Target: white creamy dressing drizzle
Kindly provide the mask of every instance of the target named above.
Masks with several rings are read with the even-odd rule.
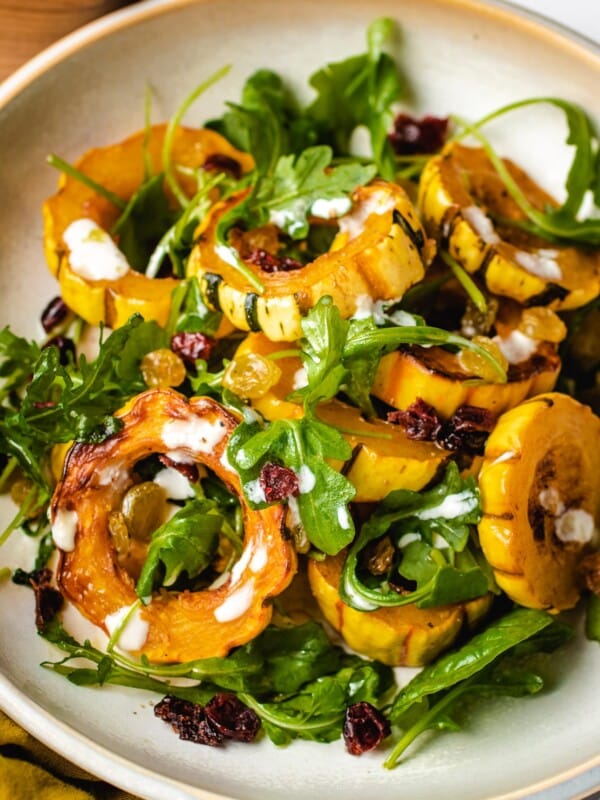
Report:
[[[109,234],[90,219],[82,218],[71,223],[63,233],[63,239],[69,250],[69,263],[72,270],[81,277],[90,280],[116,280],[122,277],[130,270],[130,266],[125,256],[118,248]]]
[[[257,573],[263,570],[267,563],[268,559],[268,554],[266,548],[261,546],[254,553],[249,563],[249,567],[252,572]]]
[[[539,492],[538,499],[541,506],[555,516],[561,516],[565,511],[566,507],[555,487],[548,487]]]
[[[420,510],[413,515],[419,519],[424,520],[440,518],[453,519],[471,512],[477,507],[478,502],[477,498],[470,491],[466,490],[463,492],[447,495],[440,504],[432,508]]]
[[[223,603],[214,610],[214,615],[218,622],[225,623],[237,619],[245,614],[251,605],[254,597],[254,579],[251,578],[227,597]]]
[[[398,545],[401,549],[406,547],[410,544],[417,541],[421,541],[421,534],[414,532],[410,532],[402,535],[398,541]]]
[[[122,650],[129,651],[136,651],[142,648],[146,641],[149,629],[149,625],[148,621],[144,620],[141,615],[141,610],[136,601],[133,605],[123,607],[111,614],[107,615],[104,621],[105,626],[110,633],[111,637],[123,626],[118,635],[117,644]]]
[[[493,224],[489,217],[478,206],[472,205],[462,209],[462,216],[486,244],[496,244],[501,241],[496,232]]]
[[[313,490],[316,483],[316,476],[307,465],[302,465],[299,471],[295,473],[298,480],[298,483],[300,494],[306,494]]]
[[[111,485],[118,489],[128,482],[130,479],[128,472],[122,468],[120,464],[110,464],[97,472],[97,483],[101,486],[107,486]]]
[[[515,259],[518,264],[529,273],[546,280],[556,281],[562,279],[562,271],[556,260],[559,254],[556,250],[541,249],[534,253],[523,251],[517,251],[515,255]]]
[[[366,222],[369,216],[374,214],[381,215],[390,211],[394,208],[395,202],[394,198],[385,191],[377,191],[369,195],[368,199],[356,206],[352,212],[340,218],[339,223],[339,229],[341,233],[346,233],[349,241],[355,238],[364,231]]]
[[[77,512],[73,510],[59,509],[56,513],[52,522],[52,537],[54,542],[57,547],[66,552],[71,552],[75,547],[75,540],[78,523],[78,517]]]
[[[302,229],[305,223],[304,220],[305,206],[303,201],[298,201],[282,209],[271,209],[269,215],[269,221],[292,236],[299,230]]]
[[[351,601],[352,607],[358,610],[365,611],[372,611],[377,610],[378,606],[370,602],[356,592],[347,574],[344,578],[344,591],[345,593]]]
[[[510,364],[517,364],[527,360],[537,351],[539,342],[526,335],[518,330],[513,330],[509,335],[503,338],[496,336],[491,340],[496,343],[504,356]]]
[[[346,505],[342,505],[337,507],[337,517],[338,523],[343,530],[347,530],[351,528],[352,524],[352,520]]]
[[[413,315],[400,309],[388,313],[386,309],[395,305],[399,300],[399,298],[386,300],[373,300],[368,294],[360,294],[355,299],[356,307],[351,319],[358,320],[372,318],[377,326],[383,326],[386,322],[390,321],[399,326],[414,326],[418,323]]]
[[[334,219],[346,214],[349,212],[352,206],[352,202],[350,198],[346,196],[330,199],[318,199],[311,205],[311,214],[317,218],[326,219]]]
[[[210,453],[222,440],[226,432],[225,426],[217,422],[213,423],[201,418],[195,417],[186,420],[170,420],[164,424],[162,431],[162,438],[165,449],[170,450],[186,447],[195,452]]]
[[[596,532],[594,519],[590,513],[582,509],[570,509],[565,512],[556,520],[555,527],[556,536],[564,543],[575,543],[583,545],[591,543],[594,540]]]
[[[245,495],[251,503],[257,504],[266,502],[266,498],[264,490],[259,479],[255,479],[246,483],[243,487]]]
[[[172,500],[184,500],[195,496],[194,488],[186,476],[173,467],[166,467],[158,472],[154,478],[154,483],[164,489],[168,498]]]
[[[512,460],[517,454],[513,451],[505,451],[492,462],[490,466],[506,462]]]
[[[215,248],[216,255],[229,265],[237,268],[238,264],[238,260],[236,257],[235,251],[230,247],[226,245],[222,244],[218,244]]]
[[[449,545],[445,538],[438,533],[434,533],[432,539],[432,546],[437,549],[448,549]]]

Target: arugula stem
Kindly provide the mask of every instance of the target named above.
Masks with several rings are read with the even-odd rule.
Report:
[[[487,309],[487,303],[484,295],[464,268],[445,250],[441,250],[440,253],[442,259],[450,268],[455,277],[464,289],[469,297],[476,307],[481,313],[485,313]]]
[[[13,532],[14,530],[18,528],[32,508],[34,508],[38,500],[38,486],[32,486],[16,515],[5,529],[0,535],[0,547],[4,544]]]
[[[295,731],[301,730],[306,731],[317,731],[321,729],[326,729],[337,722],[341,720],[339,714],[331,715],[327,717],[321,717],[315,722],[310,723],[303,721],[301,718],[288,721],[276,714],[271,712],[262,704],[255,700],[253,696],[242,692],[237,695],[241,701],[256,712],[258,716],[275,725],[283,729]]]
[[[417,737],[426,731],[440,714],[443,711],[453,704],[461,695],[468,692],[471,684],[476,676],[466,680],[452,689],[439,701],[435,704],[412,726],[408,729],[395,746],[390,754],[386,759],[382,765],[387,769],[392,769],[396,767],[401,756],[404,752]]]
[[[10,476],[14,470],[18,466],[18,462],[15,457],[11,457],[8,461],[1,474],[0,475],[0,492],[3,491],[6,484]]]
[[[162,155],[163,166],[166,181],[182,208],[186,208],[190,201],[181,188],[176,178],[172,160],[172,154],[174,139],[177,129],[183,117],[191,105],[206,91],[214,84],[223,78],[230,71],[231,65],[225,65],[195,88],[185,99],[168,123],[163,144]]]
[[[127,202],[111,191],[83,173],[75,167],[60,157],[54,154],[49,154],[46,159],[48,164],[73,178],[99,194],[121,210],[126,210]]]
[[[267,359],[274,361],[287,358],[298,358],[302,355],[302,350],[298,349],[287,349],[268,354]]]

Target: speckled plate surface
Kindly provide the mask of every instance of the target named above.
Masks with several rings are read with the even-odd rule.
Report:
[[[116,141],[142,126],[146,81],[154,90],[154,119],[166,118],[193,86],[226,62],[234,65],[229,75],[198,104],[188,119],[199,122],[221,109],[223,99],[237,99],[244,78],[257,67],[271,66],[297,86],[319,65],[364,50],[364,31],[373,17],[396,16],[402,27],[401,51],[416,111],[444,115],[451,112],[473,118],[512,100],[545,94],[568,97],[599,117],[600,56],[594,46],[506,7],[465,0],[286,0],[171,0],[135,5],[70,36],[26,66],[0,88],[0,319],[21,333],[37,336],[39,310],[57,290],[43,263],[40,205],[56,185],[56,174],[44,164],[50,150],[70,160],[90,146]],[[32,594],[10,584],[0,586],[0,705],[31,732],[81,766],[138,795],[155,800],[199,798],[362,800],[367,797],[425,800],[515,798],[538,794],[548,799],[572,798],[600,786],[600,648],[580,639],[555,657],[559,680],[552,690],[532,700],[491,702],[461,734],[440,735],[430,745],[413,749],[404,764],[394,772],[383,771],[381,753],[351,759],[340,744],[297,743],[284,750],[267,744],[210,749],[179,741],[166,726],[154,720],[148,695],[121,689],[88,690],[75,688],[37,664],[57,654],[34,633]],[[562,122],[550,111],[541,110],[489,130],[499,148],[527,166],[551,191],[560,185],[567,154],[550,142],[561,142]],[[29,567],[31,555],[16,535],[0,553],[0,565]],[[13,510],[5,503],[0,510],[6,520]]]

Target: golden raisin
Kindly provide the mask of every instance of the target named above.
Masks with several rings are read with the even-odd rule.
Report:
[[[175,353],[169,349],[162,348],[146,354],[142,359],[140,366],[143,378],[147,386],[151,388],[156,388],[177,387],[185,380],[186,374],[185,366],[183,360]]]
[[[126,557],[129,547],[129,533],[122,511],[115,510],[109,513],[108,524],[109,531],[115,548],[120,559]]]
[[[494,368],[490,362],[477,352],[469,350],[462,349],[458,357],[459,363],[463,370],[474,376],[491,383],[497,382],[499,378],[498,372]],[[508,369],[508,362],[496,343],[488,337],[480,336],[475,336],[471,341],[491,354],[504,370]]]
[[[228,365],[223,378],[223,385],[241,398],[256,399],[265,395],[272,387],[278,383],[282,375],[280,367],[272,360],[254,353],[245,353],[236,358]]]
[[[559,316],[551,309],[543,306],[524,309],[522,313],[518,328],[523,333],[529,337],[534,339],[557,343],[563,340],[568,332],[565,324]]]
[[[165,490],[156,483],[149,481],[132,486],[125,494],[122,504],[122,514],[129,533],[134,539],[149,541],[152,534],[163,522],[165,517],[167,499]]]

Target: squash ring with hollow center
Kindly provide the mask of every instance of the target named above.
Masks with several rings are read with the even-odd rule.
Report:
[[[128,648],[156,662],[178,662],[226,655],[230,649],[256,637],[270,621],[272,610],[265,600],[280,593],[290,582],[296,571],[296,553],[283,533],[284,508],[279,504],[255,511],[245,502],[238,477],[225,458],[227,442],[238,421],[217,402],[209,398],[186,398],[171,390],[155,389],[136,396],[118,415],[124,424],[122,429],[99,444],[75,444],[68,455],[62,479],[55,490],[51,506],[51,517],[55,539],[59,530],[71,527],[74,534],[73,549],[61,549],[56,579],[62,592],[90,621],[108,631],[107,617],[124,612],[139,600],[131,577],[119,564],[107,521],[112,510],[119,509],[124,494],[134,482],[131,473],[136,462],[154,453],[168,453],[173,460],[201,464],[212,470],[240,499],[244,522],[244,550],[225,581],[212,590],[155,593],[150,602],[138,611],[138,628],[147,629],[146,640],[137,647]]]

